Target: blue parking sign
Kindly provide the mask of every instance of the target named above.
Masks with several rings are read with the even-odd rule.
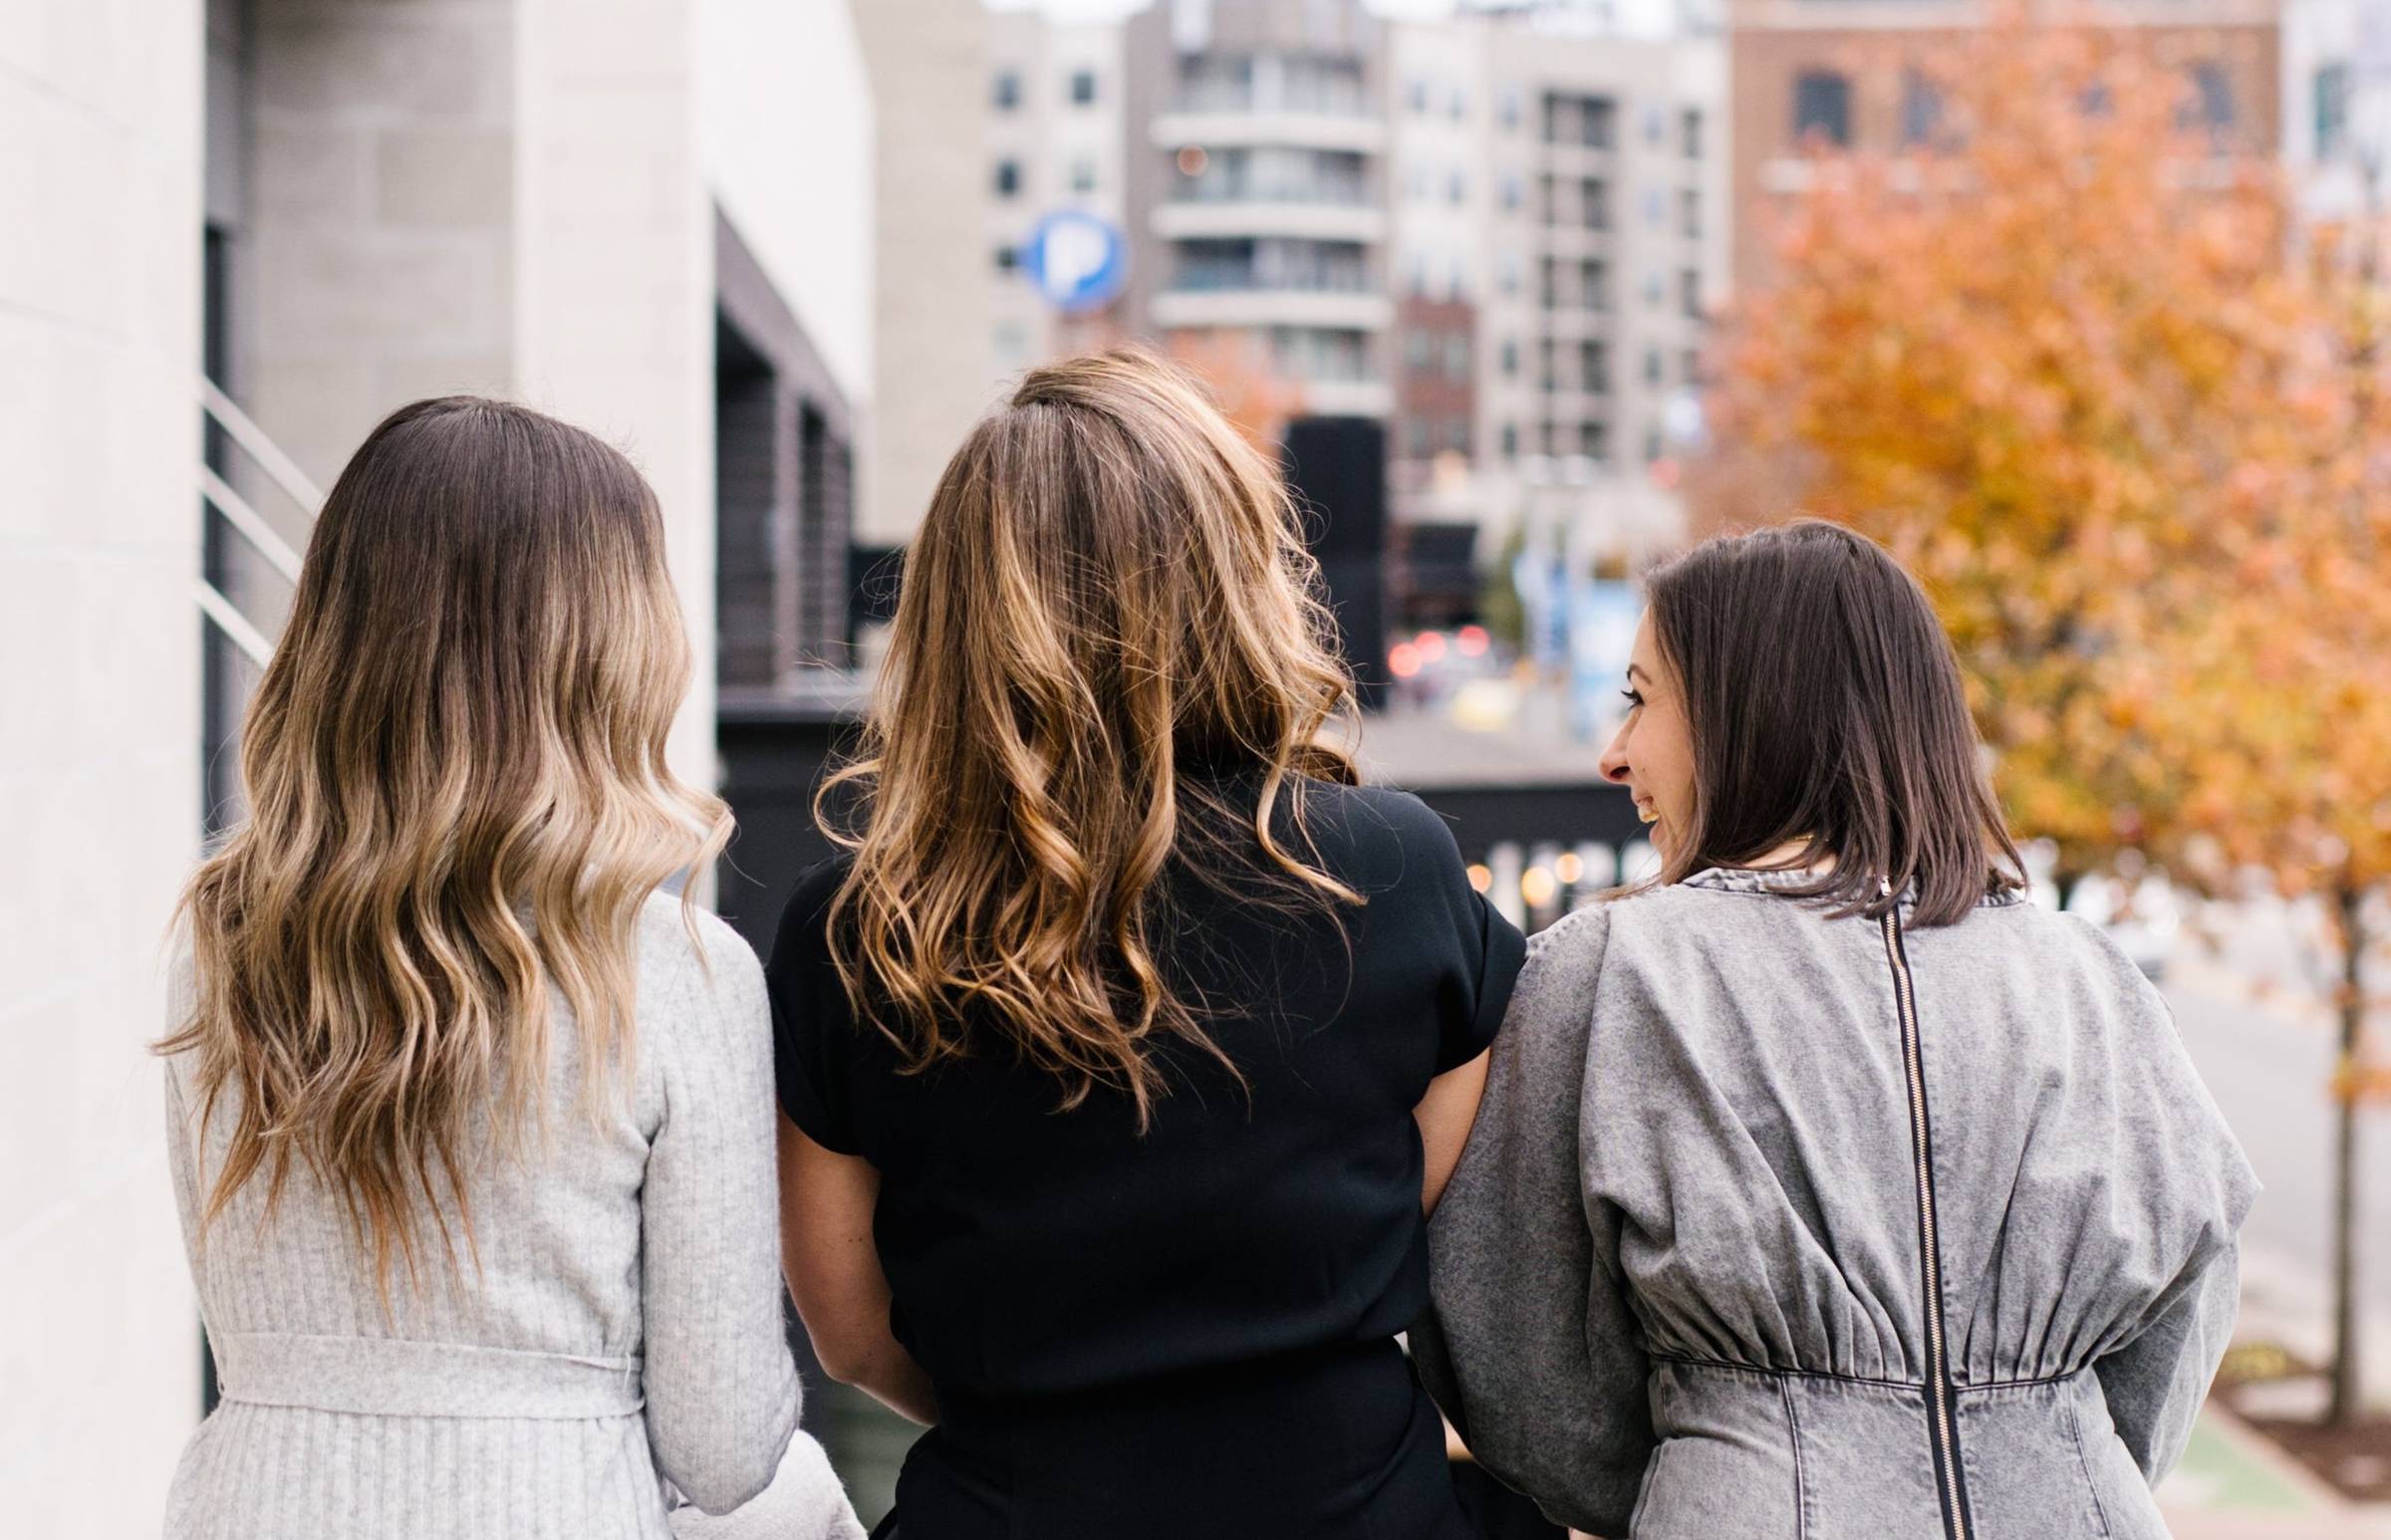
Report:
[[[1068,314],[1102,309],[1121,293],[1128,277],[1129,247],[1123,232],[1108,220],[1082,210],[1059,210],[1043,217],[1021,249],[1021,269],[1051,304]]]

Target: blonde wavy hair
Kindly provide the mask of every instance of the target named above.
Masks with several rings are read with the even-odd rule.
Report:
[[[1105,1086],[1129,1095],[1143,1129],[1168,1082],[1152,1051],[1159,1037],[1176,1036],[1237,1073],[1158,965],[1159,880],[1174,863],[1257,902],[1333,909],[1360,897],[1321,868],[1304,829],[1305,782],[1359,780],[1350,748],[1324,733],[1354,705],[1291,501],[1275,466],[1234,430],[1192,378],[1140,351],[1119,350],[1038,367],[974,429],[946,467],[906,561],[887,663],[855,757],[826,781],[816,817],[855,857],[829,912],[831,952],[856,1010],[897,1044],[911,1073],[972,1050],[980,1031],[1058,1081],[1065,1110]],[[1223,795],[1220,770],[1252,772],[1258,797]],[[826,811],[841,794],[859,797],[847,819]]]
[[[643,902],[664,883],[713,859],[730,833],[726,809],[675,780],[664,757],[667,728],[686,689],[690,661],[654,491],[622,455],[586,432],[516,404],[450,396],[406,405],[376,427],[333,487],[306,555],[287,628],[248,711],[241,741],[247,818],[189,880],[178,913],[192,952],[194,1010],[156,1049],[191,1053],[202,1128],[229,1094],[236,1122],[204,1208],[203,1227],[252,1179],[266,1178],[270,1213],[297,1157],[342,1198],[387,1297],[395,1253],[414,1282],[427,1212],[451,1266],[458,1261],[441,1187],[473,1244],[467,1170],[483,1124],[518,1153],[528,1113],[544,1107],[553,989],[575,1016],[590,1106],[633,1062],[636,927]]]

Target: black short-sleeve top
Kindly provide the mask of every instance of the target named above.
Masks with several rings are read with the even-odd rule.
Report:
[[[1412,1114],[1435,1076],[1472,1060],[1491,1042],[1524,955],[1523,937],[1472,889],[1449,829],[1415,797],[1391,790],[1305,783],[1306,826],[1322,866],[1367,901],[1292,914],[1174,872],[1163,879],[1162,963],[1180,998],[1203,1002],[1205,1029],[1244,1074],[1243,1088],[1202,1052],[1173,1041],[1160,1048],[1172,1086],[1141,1135],[1126,1096],[1100,1091],[1071,1111],[1058,1111],[1061,1086],[991,1038],[920,1075],[901,1074],[898,1049],[854,1012],[828,950],[827,909],[847,868],[842,860],[809,872],[786,908],[768,970],[777,1027],[779,1100],[792,1121],[822,1147],[866,1157],[881,1173],[876,1242],[893,1294],[894,1332],[937,1384],[942,1406],[1097,1393],[1177,1374],[1394,1337],[1428,1305],[1419,1140]],[[1252,778],[1222,778],[1222,796],[1251,810]],[[1249,830],[1243,859],[1263,861]]]

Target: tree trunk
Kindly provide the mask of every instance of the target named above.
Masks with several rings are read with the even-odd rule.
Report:
[[[2328,1425],[2347,1425],[2363,1412],[2357,1270],[2357,1171],[2358,1102],[2355,1079],[2365,1007],[2361,983],[2366,940],[2361,919],[2362,891],[2346,879],[2333,892],[2337,933],[2342,953],[2342,977],[2337,1006],[2340,1040],[2335,1087],[2335,1113],[2333,1240],[2333,1342],[2330,1395],[2326,1415]]]

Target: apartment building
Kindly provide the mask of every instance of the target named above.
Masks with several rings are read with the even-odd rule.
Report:
[[[2391,187],[2384,184],[2391,155],[2391,9],[2361,0],[2283,0],[2280,22],[2280,140],[2282,159],[2296,189],[2302,212],[2310,220],[2340,222],[2380,215]]]
[[[1697,421],[1701,351],[1709,312],[1726,290],[1729,221],[1723,149],[1727,109],[1722,44],[1697,30],[1631,35],[1575,7],[1521,7],[1511,11],[1395,27],[1391,121],[1400,325],[1396,472],[1402,516],[1411,524],[1472,523],[1497,540],[1534,506],[1594,529],[1591,546],[1621,554],[1672,539],[1678,526],[1674,473]],[[1475,334],[1462,369],[1451,344],[1463,327]],[[1466,389],[1467,432],[1453,417]]]
[[[1170,346],[1189,338],[1240,350],[1255,368],[1289,384],[1304,413],[1385,418],[1394,406],[1387,350],[1395,312],[1390,292],[1385,93],[1388,27],[1355,0],[1322,0],[1297,7],[1260,0],[1176,0],[1138,12],[1123,23],[1126,222],[1136,254],[1121,320],[1128,330]]]

